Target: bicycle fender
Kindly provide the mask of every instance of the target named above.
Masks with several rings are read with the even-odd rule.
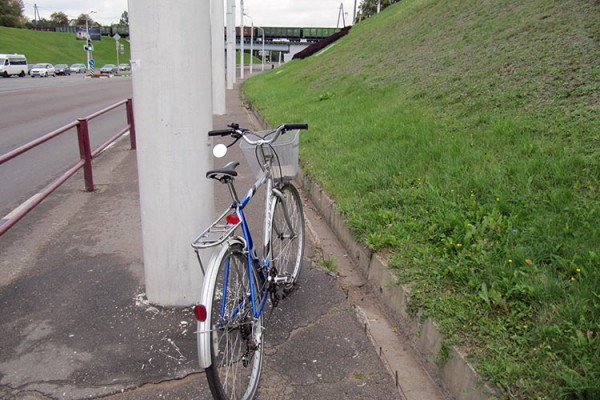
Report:
[[[220,263],[225,254],[233,244],[237,244],[244,245],[243,241],[238,238],[231,238],[220,246],[218,251],[214,252],[211,257],[207,267],[203,282],[200,303],[206,307],[207,317],[205,321],[198,321],[197,326],[197,344],[198,356],[200,368],[206,369],[212,364],[211,349],[211,329],[212,301],[214,294],[214,290],[215,284],[218,274]]]

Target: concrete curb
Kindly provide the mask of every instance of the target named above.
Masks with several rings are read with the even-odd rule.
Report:
[[[419,315],[410,315],[407,310],[407,305],[410,299],[410,285],[399,286],[393,283],[396,279],[383,258],[357,242],[348,228],[335,203],[319,185],[301,169],[296,181],[340,241],[367,281],[371,291],[383,307],[388,315],[397,325],[421,359],[423,366],[436,381],[448,392],[458,400],[482,400],[499,395],[491,386],[485,383],[466,359],[466,355],[457,347],[444,345],[444,336],[438,329],[434,321],[428,318],[422,320]],[[247,106],[242,97],[242,102],[265,130],[269,128],[268,122],[251,106]],[[442,356],[440,354],[441,349],[449,354]],[[439,357],[445,358],[443,362],[438,362]]]
[[[296,180],[310,199],[317,210],[327,222],[338,239],[342,243],[368,283],[371,291],[382,305],[388,314],[408,339],[414,349],[421,358],[424,368],[450,393],[458,400],[476,400],[487,399],[497,394],[490,386],[484,383],[470,364],[466,360],[464,354],[455,346],[444,348],[444,335],[440,333],[435,322],[428,318],[420,320],[419,316],[410,315],[407,310],[407,305],[410,299],[410,285],[399,286],[395,284],[396,278],[389,268],[386,261],[379,255],[369,250],[355,240],[346,225],[333,200],[309,177],[301,170]],[[448,354],[443,363],[436,362],[443,348]]]

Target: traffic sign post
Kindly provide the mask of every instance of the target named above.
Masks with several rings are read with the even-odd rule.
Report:
[[[116,32],[114,36],[113,34],[113,38],[115,39],[116,48],[117,60],[117,68],[119,65],[119,51],[120,47],[119,43],[120,35],[117,33]]]
[[[90,38],[86,38],[86,43],[83,47],[84,51],[86,51],[87,58],[88,62],[88,66],[92,69],[91,73],[93,73],[93,68],[94,62],[92,58],[92,53],[94,49],[92,42]]]
[[[89,63],[90,72],[93,74],[94,72],[94,68],[93,68],[95,64],[95,60],[90,58]]]

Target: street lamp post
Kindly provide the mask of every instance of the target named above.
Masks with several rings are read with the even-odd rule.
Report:
[[[253,35],[254,31],[253,18],[249,15],[244,13],[243,15],[247,17],[251,20],[251,28],[250,61],[250,73],[254,72],[253,71],[253,47],[254,39]],[[264,29],[260,27],[257,27],[257,29],[260,29],[262,33],[262,48],[261,53],[262,71],[264,72],[265,65],[264,64],[265,44],[265,40]]]
[[[264,29],[260,27],[257,27],[258,30],[259,28],[262,32],[262,49],[261,54],[262,68],[263,73],[264,71],[265,65],[264,61],[265,57],[265,40]]]
[[[254,29],[253,20],[249,15],[244,13],[243,15],[247,17],[251,20],[251,27],[250,46],[250,64],[249,71],[251,75],[253,71],[253,45],[254,39],[253,35]]]
[[[240,77],[243,81],[244,77],[244,63],[245,65],[244,58],[244,24],[243,20],[244,12],[244,1],[240,0],[240,20],[241,18],[240,27],[240,63],[241,67],[240,72]]]

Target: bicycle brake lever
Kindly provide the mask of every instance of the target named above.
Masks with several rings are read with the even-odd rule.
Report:
[[[236,138],[235,139],[232,143],[231,142],[228,146],[227,144],[227,148],[228,148],[234,145],[235,144],[241,139],[242,135],[236,136],[238,135],[234,136],[233,134],[231,135]]]

